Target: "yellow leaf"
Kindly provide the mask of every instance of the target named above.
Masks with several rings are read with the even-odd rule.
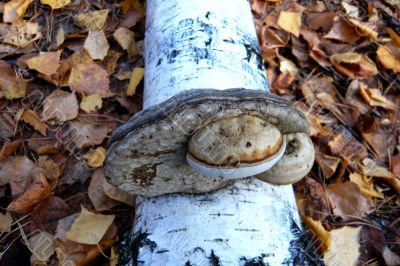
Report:
[[[371,17],[369,22],[364,23],[355,19],[349,18],[349,20],[353,25],[357,27],[359,33],[363,34],[374,40],[377,40],[378,38],[378,32],[372,27],[375,22],[376,18],[375,17]]]
[[[354,228],[346,226],[341,228],[330,231],[331,240],[331,244],[326,252],[325,251],[324,258],[325,264],[328,266],[356,266],[360,255],[360,236],[361,226]]]
[[[361,194],[362,194],[367,197],[372,197],[384,199],[384,194],[381,192],[376,191],[373,184],[372,179],[367,177],[367,176],[354,172],[349,175],[349,177],[350,181],[356,184],[357,184],[360,189]]]
[[[80,215],[76,219],[67,233],[67,238],[68,240],[83,244],[96,245],[101,241],[105,234],[112,224],[115,218],[115,215],[104,215],[92,213],[83,207]]]
[[[108,15],[109,10],[107,9],[104,9],[95,11],[92,12],[84,13],[74,16],[74,19],[81,25],[87,28],[87,29],[100,30],[104,28]]]
[[[359,90],[360,94],[367,103],[371,106],[378,106],[391,110],[396,110],[397,108],[395,104],[383,96],[380,90],[378,89],[374,89],[366,87],[366,85],[362,84],[361,84],[359,88]]]
[[[11,23],[23,17],[26,11],[26,10],[31,2],[30,0],[13,0],[4,4],[3,15],[3,22],[6,22]]]
[[[117,266],[119,261],[119,251],[118,247],[114,246],[112,246],[111,249],[111,253],[110,266]]]
[[[89,166],[93,168],[97,168],[103,166],[106,154],[106,150],[103,147],[99,147],[94,150],[84,155],[84,159],[85,158],[88,165]]]
[[[127,90],[127,95],[129,96],[133,96],[135,93],[138,85],[143,78],[144,76],[144,68],[142,68],[138,67],[140,68],[135,68],[132,72],[129,84]]]
[[[27,123],[32,126],[35,130],[39,131],[41,134],[45,136],[46,134],[47,129],[47,125],[43,122],[42,122],[40,118],[35,111],[27,109],[26,111],[25,109],[21,117],[21,120]]]
[[[39,233],[29,238],[29,246],[32,253],[30,260],[31,261],[31,265],[46,265],[50,258],[54,253],[55,249],[55,245],[54,236],[51,234],[44,231],[40,231]]]
[[[71,2],[71,0],[40,0],[41,4],[45,5],[49,5],[52,9],[59,9],[64,7],[70,4]]]
[[[60,60],[61,50],[60,50],[56,52],[43,52],[38,55],[33,57],[26,60],[26,63],[30,69],[33,69],[45,75],[50,76],[57,73],[57,69],[59,68],[60,64]]]
[[[24,20],[15,22],[11,25],[7,24],[0,24],[0,32],[5,32],[0,38],[4,43],[16,46],[20,48],[24,48],[28,46],[35,41],[42,38],[41,29],[38,23],[30,22]]]
[[[101,96],[97,93],[94,93],[94,94],[87,96],[83,96],[83,98],[80,104],[80,108],[86,112],[86,113],[90,113],[95,111],[101,108],[102,106],[102,100]]]
[[[11,232],[11,228],[13,221],[11,214],[8,212],[4,213],[6,214],[0,213],[0,232],[7,232],[5,233]]]
[[[395,73],[399,73],[400,71],[400,58],[394,55],[389,49],[384,46],[380,46],[377,51],[377,56],[379,60],[385,68],[392,70]]]
[[[297,37],[299,37],[301,22],[301,13],[300,13],[281,11],[277,22],[280,27],[286,31],[290,33],[291,33]]]
[[[128,52],[129,56],[135,55],[137,52],[136,42],[135,41],[134,34],[135,33],[124,27],[120,27],[114,32],[113,36],[114,38],[122,48]]]
[[[65,33],[63,28],[62,26],[57,30],[56,37],[56,44],[58,48],[61,44],[63,44],[65,40]]]
[[[86,39],[84,44],[84,48],[90,56],[91,58],[95,60],[97,59],[102,60],[107,56],[108,50],[110,47],[106,38],[105,34],[103,30],[95,30],[89,29],[89,33],[87,38]]]
[[[321,253],[328,249],[330,245],[331,239],[329,232],[324,228],[321,222],[322,221],[316,221],[314,220],[310,217],[306,216],[302,216],[302,219],[307,226],[311,231],[313,233],[313,237],[312,238],[318,241],[318,247],[322,248],[321,249]]]
[[[400,46],[400,36],[391,28],[387,28],[387,32],[388,32],[391,38],[399,48]]]

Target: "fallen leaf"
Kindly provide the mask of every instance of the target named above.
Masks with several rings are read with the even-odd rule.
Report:
[[[301,212],[301,215],[309,216],[315,220],[323,220],[327,217],[331,215],[331,212],[328,200],[326,194],[325,190],[324,185],[317,181],[311,178],[306,176],[301,182],[296,184],[298,184],[297,188],[298,188],[304,204],[303,212]]]
[[[376,22],[380,20],[379,16],[375,15],[376,16],[371,16],[368,21],[369,22],[362,22],[356,19],[349,18],[349,20],[353,25],[357,27],[358,32],[363,35],[367,36],[372,39],[375,40],[379,39],[378,38],[378,33],[376,27]]]
[[[10,100],[15,99],[21,98],[26,96],[28,89],[28,82],[21,77],[17,76],[13,68],[4,61],[0,60],[0,91],[6,99]]]
[[[353,52],[347,52],[349,53],[335,54],[330,57],[330,58],[333,65],[337,71],[351,78],[363,78],[375,76],[378,72],[375,64],[370,58],[365,55],[358,54]]]
[[[358,35],[356,30],[349,22],[342,18],[338,18],[333,24],[332,28],[330,30],[324,37],[324,38],[336,40],[343,42],[347,42],[352,43],[358,41],[361,37],[362,36]]]
[[[127,94],[128,96],[132,96],[135,95],[137,86],[143,78],[144,76],[144,68],[136,67],[132,72],[130,79],[130,81],[127,88]]]
[[[315,148],[315,160],[316,162],[319,166],[325,178],[328,179],[333,176],[333,175],[336,171],[341,161],[340,157],[332,156],[322,153],[318,146],[316,147]]]
[[[32,214],[32,218],[31,222],[29,226],[30,230],[33,231],[39,230],[46,231],[52,234],[54,234],[56,230],[58,221],[63,218],[71,214],[71,210],[69,206],[60,198],[55,196],[51,196],[38,204],[35,207]]]
[[[307,228],[312,232],[311,239],[317,242],[315,246],[318,248],[321,253],[323,253],[330,247],[331,241],[331,237],[329,233],[323,226],[321,222],[322,221],[316,221],[312,219],[313,218],[307,216],[303,216],[302,218],[303,222],[307,225]]]
[[[78,102],[75,93],[69,93],[61,90],[57,90],[52,93],[44,100],[44,104],[42,114],[43,119],[46,121],[54,120],[58,122],[64,122],[70,120],[72,120],[78,116]]]
[[[117,66],[118,61],[120,57],[121,57],[123,53],[117,51],[112,49],[109,49],[107,55],[101,63],[105,68],[110,77],[113,74]]]
[[[338,216],[347,221],[363,217],[372,210],[371,206],[367,198],[360,193],[360,190],[356,184],[352,182],[347,182],[343,183],[335,183],[327,186],[327,194],[332,206],[333,213]]]
[[[400,71],[400,57],[392,53],[390,49],[384,46],[379,46],[377,50],[377,57],[378,59],[386,69],[390,69],[391,70],[395,73],[399,73]]]
[[[59,9],[64,7],[70,4],[71,2],[71,0],[40,0],[41,4],[45,5],[49,5],[52,9]]]
[[[29,22],[24,20],[20,20],[15,22],[11,25],[5,24],[0,24],[0,38],[4,43],[16,46],[17,47],[24,48],[28,46],[34,42],[42,37],[41,29],[38,23],[34,22]]]
[[[32,127],[43,135],[46,136],[47,126],[44,122],[42,122],[40,118],[36,112],[32,110],[26,109],[28,110],[24,110],[22,115],[20,119],[26,123],[27,123],[32,126]]]
[[[4,143],[0,151],[0,161],[6,158],[10,155],[23,143],[22,139],[20,139],[13,141]]]
[[[346,13],[347,16],[352,18],[357,19],[359,18],[359,10],[357,6],[355,6],[343,1],[341,4]]]
[[[80,215],[76,218],[70,229],[67,233],[67,238],[68,240],[83,244],[88,244],[97,245],[101,240],[104,236],[112,224],[115,218],[115,215],[106,215],[96,214],[89,211],[84,208],[82,208]]]
[[[64,28],[61,26],[60,26],[57,31],[56,36],[56,46],[58,47],[64,43],[65,39],[65,35]]]
[[[50,76],[57,73],[57,69],[59,68],[60,64],[60,60],[61,50],[60,50],[56,52],[43,52],[41,53],[37,56],[32,57],[27,60],[26,59],[26,63],[30,69],[33,69],[45,75]]]
[[[120,27],[114,32],[113,36],[114,38],[118,43],[121,47],[123,49],[127,51],[130,57],[131,56],[137,54],[137,49],[136,45],[134,32],[129,30],[129,29],[124,27]]]
[[[106,154],[106,150],[102,147],[99,147],[89,152],[82,157],[85,158],[88,166],[92,167],[93,168],[97,168],[103,166]]]
[[[306,23],[311,29],[316,30],[320,30],[320,29],[325,32],[332,28],[333,22],[334,24],[334,19],[337,15],[336,12],[317,12],[315,13],[307,13],[306,16]]]
[[[96,211],[105,211],[110,210],[121,203],[108,197],[105,193],[103,187],[103,183],[106,182],[105,179],[104,174],[102,169],[98,169],[94,171],[94,172],[91,179],[88,190],[88,195]]]
[[[82,100],[79,107],[87,113],[91,113],[96,111],[102,107],[102,100],[101,96],[97,93],[95,93],[88,96],[83,96]]]
[[[344,227],[330,231],[329,233],[331,237],[331,244],[327,250],[324,255],[324,261],[327,266],[356,266],[360,255],[360,235],[361,227],[352,228],[354,227],[343,226]]]
[[[102,60],[107,56],[108,50],[110,47],[106,38],[105,34],[103,30],[97,30],[89,29],[89,33],[88,36],[85,41],[84,46],[85,51],[89,54],[92,59],[97,60]]]
[[[118,240],[118,232],[117,228],[114,223],[110,227],[99,244],[97,245],[92,245],[82,244],[67,240],[67,232],[69,231],[77,216],[77,214],[63,218],[59,222],[57,228],[55,249],[60,265],[68,265],[70,264],[79,266],[88,265],[99,255],[107,249],[114,243]]]
[[[388,32],[391,38],[398,47],[400,47],[400,35],[395,32],[392,28],[387,28],[387,32]]]
[[[11,23],[19,19],[23,18],[24,15],[31,1],[32,0],[12,0],[4,4],[3,9],[3,22],[6,22]]]
[[[350,173],[349,177],[350,181],[356,184],[359,188],[362,194],[367,197],[372,197],[377,198],[384,199],[384,194],[381,192],[376,191],[373,184],[372,178],[368,178],[367,176],[354,172],[355,173]]]
[[[397,106],[380,93],[382,92],[378,89],[369,88],[362,84],[361,84],[359,88],[360,95],[362,96],[367,103],[371,106],[378,106],[391,110],[396,110]]]
[[[77,149],[80,149],[90,147],[101,144],[107,136],[109,128],[108,124],[98,125],[83,122],[74,120],[75,121],[70,122],[65,126],[57,134],[57,139],[64,144],[66,149],[71,152],[76,152]]]
[[[45,199],[51,196],[51,191],[48,183],[46,179],[43,175],[40,175],[38,179],[34,181],[32,185],[19,197],[13,201],[8,205],[7,210],[18,213],[22,214],[26,214],[33,210],[36,204]]]
[[[48,262],[51,256],[54,254],[55,250],[55,242],[54,237],[53,235],[49,233],[44,231],[40,231],[39,233],[29,238],[29,247],[32,254],[30,259],[31,265],[35,266],[36,265],[47,265]]]
[[[11,232],[11,227],[13,223],[13,219],[10,212],[5,212],[7,213],[0,213],[0,233],[7,233]]]
[[[72,90],[77,92],[91,94],[97,93],[103,98],[114,96],[109,89],[109,80],[107,71],[98,65],[94,63],[85,63],[83,64],[78,64],[72,68],[68,83]]]
[[[290,33],[291,33],[297,37],[299,37],[300,32],[301,20],[301,13],[300,13],[281,11],[279,15],[278,22],[277,22],[280,27],[286,31]]]
[[[87,28],[88,29],[98,30],[102,30],[104,28],[107,18],[109,10],[107,9],[100,9],[102,10],[98,10],[91,12],[85,13],[81,13],[75,16],[74,15],[74,19],[78,22],[77,23]]]

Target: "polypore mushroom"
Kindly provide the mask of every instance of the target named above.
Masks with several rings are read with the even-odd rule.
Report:
[[[221,265],[237,265],[258,257],[264,263],[279,264],[292,259],[291,246],[296,238],[291,228],[299,222],[292,186],[277,186],[267,183],[290,184],[302,178],[311,168],[314,157],[313,147],[308,135],[309,125],[303,114],[282,98],[268,93],[265,72],[247,0],[162,0],[148,0],[145,48],[145,69],[144,110],[136,114],[125,124],[115,131],[109,143],[105,170],[108,180],[119,188],[138,195],[133,232],[136,250],[134,261],[147,265],[206,265],[210,259],[219,261]]]

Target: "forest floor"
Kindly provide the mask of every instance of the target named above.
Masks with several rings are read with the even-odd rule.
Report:
[[[143,87],[145,4],[137,0],[109,1],[85,0],[12,0],[0,2],[0,136],[0,265],[56,265],[70,261],[77,265],[112,265],[128,259],[119,255],[120,241],[129,230],[134,214],[134,197],[107,183],[103,171],[107,142],[113,131],[141,109]],[[302,1],[252,0],[252,11],[271,91],[289,100],[307,116],[311,126],[311,134],[315,148],[315,163],[311,172],[295,186],[298,207],[315,246],[327,265],[400,265],[400,140],[399,136],[400,72],[400,0],[346,1]]]

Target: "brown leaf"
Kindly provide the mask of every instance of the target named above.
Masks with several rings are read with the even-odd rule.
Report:
[[[342,18],[338,18],[333,24],[332,28],[331,29],[324,37],[324,38],[337,40],[343,42],[347,42],[352,43],[357,41],[362,37],[357,34],[357,32],[353,26],[346,20]]]
[[[333,65],[337,71],[351,78],[361,78],[372,77],[378,73],[375,63],[368,57],[364,55],[359,54],[352,52],[337,54],[331,55],[330,59]]]
[[[7,233],[11,232],[11,227],[13,223],[13,219],[9,211],[5,213],[0,213],[0,233]]]
[[[32,218],[31,222],[29,226],[30,230],[33,231],[39,230],[46,231],[53,234],[56,230],[58,221],[59,220],[69,215],[70,215],[70,208],[60,197],[53,196],[36,205],[33,211]]]
[[[0,151],[0,161],[6,158],[14,152],[23,142],[21,139],[20,139],[13,141],[4,143]]]
[[[324,186],[319,182],[309,177],[305,177],[303,180],[296,184],[296,186],[299,190],[299,192],[302,197],[303,211],[302,209],[301,215],[309,216],[316,220],[323,220],[331,214],[331,213]]]
[[[27,93],[28,88],[28,84],[25,80],[18,76],[16,74],[12,67],[4,61],[0,60],[0,93],[4,95],[5,98],[10,100],[25,97]]]
[[[102,125],[98,125],[80,122],[75,120],[70,122],[57,134],[57,138],[65,145],[68,150],[72,152],[76,150],[101,144],[107,136],[109,128],[107,124]]]
[[[334,22],[334,18],[337,16],[336,12],[318,12],[316,13],[308,13],[306,17],[306,22],[309,27],[314,30],[318,30],[321,29],[325,32],[329,30],[332,26]]]
[[[85,63],[83,64],[79,64],[73,67],[69,79],[68,84],[72,90],[77,92],[90,94],[97,93],[104,98],[108,97],[113,96],[109,89],[109,80],[107,71],[98,65],[94,63]]]
[[[103,30],[99,30],[89,29],[89,33],[88,36],[85,41],[84,46],[85,51],[89,54],[92,59],[97,60],[103,60],[107,55],[110,45],[109,45],[104,32]]]
[[[88,195],[96,210],[99,211],[107,211],[120,204],[121,203],[110,198],[104,193],[103,184],[105,182],[105,177],[102,169],[97,169],[93,174],[91,180],[88,190]]]
[[[51,196],[51,191],[48,183],[46,179],[43,175],[40,175],[38,179],[34,181],[34,182],[23,194],[8,205],[7,210],[18,213],[22,214],[26,214],[33,210],[36,204],[47,198]]]
[[[361,84],[359,88],[360,95],[362,96],[367,103],[371,106],[378,106],[391,110],[396,110],[398,107],[392,102],[382,95],[381,91],[379,89],[369,88],[365,85]]]
[[[333,213],[338,216],[347,221],[363,217],[372,210],[372,208],[367,198],[363,196],[360,192],[360,190],[356,184],[352,182],[346,182],[344,183],[338,183],[332,184],[327,186],[327,194],[329,199],[332,206]]]
[[[44,174],[48,174],[45,170],[41,169],[25,156],[21,156],[17,157],[10,157],[0,162],[0,187],[10,182],[12,196],[15,198],[20,196],[28,189],[32,182],[35,177]]]
[[[319,166],[325,178],[328,179],[335,173],[338,168],[339,164],[341,163],[341,159],[338,157],[328,155],[323,153],[317,145],[315,148],[315,160]]]
[[[24,14],[25,14],[26,10],[31,2],[31,0],[12,0],[4,4],[3,11],[3,22],[7,22],[11,23],[19,19],[23,18]]]
[[[27,109],[26,111],[25,109],[20,119],[26,123],[27,123],[32,126],[32,127],[43,135],[46,136],[47,126],[44,122],[42,122],[40,118],[36,112],[32,110]]]
[[[36,56],[32,57],[27,60],[26,59],[26,63],[30,69],[33,69],[45,75],[50,76],[57,73],[57,70],[60,66],[60,60],[61,50],[60,50],[56,52],[43,52]]]
[[[113,36],[114,38],[122,48],[128,52],[129,56],[133,56],[133,55],[137,54],[137,49],[136,45],[134,32],[130,31],[129,29],[124,27],[120,27],[114,32]]]
[[[47,121],[51,120],[55,120],[59,122],[63,122],[74,119],[78,116],[78,102],[75,93],[69,93],[61,90],[57,90],[52,93],[44,100],[44,104],[42,114],[44,120]]]

